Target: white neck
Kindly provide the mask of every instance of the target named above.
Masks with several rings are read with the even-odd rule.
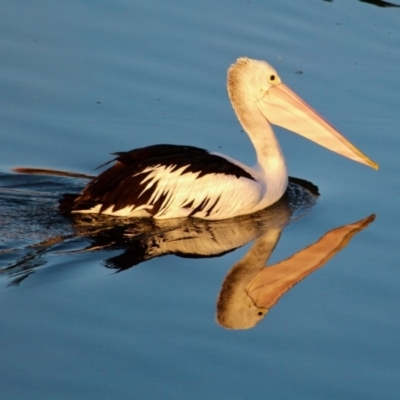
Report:
[[[251,101],[243,101],[243,97],[240,105],[232,103],[238,118],[249,137],[255,149],[257,158],[257,164],[255,171],[258,179],[265,189],[263,199],[257,207],[257,210],[264,208],[274,203],[281,198],[286,189],[288,180],[286,167],[284,157],[277,139],[270,124],[258,108],[257,104]]]

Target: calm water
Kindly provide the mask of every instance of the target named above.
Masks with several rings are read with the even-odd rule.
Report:
[[[398,182],[400,137],[398,133],[400,100],[400,8],[380,7],[360,1],[223,1],[217,2],[53,1],[13,1],[3,5],[0,20],[0,263],[0,334],[3,342],[0,359],[0,391],[3,399],[169,398],[174,399],[272,398],[293,399],[397,399],[400,391],[399,253],[398,236],[400,186]],[[225,87],[226,69],[239,55],[269,60],[279,71],[285,81],[381,166],[378,172],[352,162],[277,128],[291,174],[317,183],[321,194],[315,206],[309,201],[281,206],[277,210],[248,219],[210,226],[202,224],[186,227],[190,239],[175,225],[112,226],[103,221],[75,226],[57,214],[57,200],[61,193],[81,190],[84,180],[12,174],[11,169],[20,165],[93,173],[93,168],[109,159],[109,153],[157,143],[184,143],[222,152],[253,165],[255,156],[229,105]],[[271,287],[271,277],[258,272],[264,264],[273,265],[292,256],[284,265],[298,275],[287,286]],[[223,306],[221,290],[238,268],[249,266],[249,274],[235,286],[239,288]],[[248,293],[257,308],[249,321],[243,303],[230,300]],[[288,288],[319,265],[318,258],[334,258],[288,292]],[[221,326],[222,313],[234,325],[254,325],[253,329],[235,330]],[[256,248],[266,249],[257,265],[253,258]],[[149,253],[149,238],[158,243],[158,252]],[[175,247],[176,238],[184,237],[187,247]],[[280,302],[265,315],[278,297]]]

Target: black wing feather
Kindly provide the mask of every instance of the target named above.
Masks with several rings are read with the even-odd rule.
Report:
[[[148,176],[149,172],[140,172],[149,168],[159,166],[174,166],[173,171],[186,166],[188,167],[181,174],[200,172],[199,177],[209,174],[221,174],[232,175],[238,178],[244,177],[251,180],[255,180],[249,173],[221,156],[211,154],[203,149],[191,146],[167,145],[155,145],[124,152],[113,153],[118,157],[102,165],[103,166],[115,161],[115,164],[103,172],[86,186],[81,195],[76,198],[70,211],[89,209],[95,204],[102,204],[100,214],[112,205],[115,212],[130,205],[138,205],[148,204],[156,185],[143,192],[144,185],[140,183]],[[167,194],[163,194],[152,206],[151,214],[156,214],[165,200]]]

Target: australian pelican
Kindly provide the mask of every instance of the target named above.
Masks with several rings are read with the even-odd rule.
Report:
[[[80,194],[61,204],[62,211],[76,213],[97,213],[125,217],[152,217],[158,219],[189,217],[217,220],[253,213],[277,202],[285,192],[289,180],[283,155],[277,139],[270,124],[277,125],[299,134],[339,154],[377,169],[378,165],[361,152],[283,83],[275,69],[266,62],[247,58],[240,58],[228,69],[227,86],[230,100],[240,122],[254,146],[258,163],[252,168],[226,156],[191,146],[165,145],[155,145],[116,154],[115,163],[88,184]]]

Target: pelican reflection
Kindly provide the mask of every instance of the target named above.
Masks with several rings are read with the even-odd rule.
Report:
[[[373,215],[357,222],[340,227],[326,233],[321,239],[283,261],[273,265],[266,265],[285,227],[290,223],[304,216],[315,204],[318,194],[315,186],[307,182],[292,178],[288,190],[283,198],[272,206],[257,213],[238,217],[229,220],[211,221],[196,219],[182,219],[156,220],[145,218],[141,220],[115,219],[106,216],[76,215],[73,226],[75,231],[73,235],[52,237],[44,242],[27,248],[27,253],[17,260],[0,269],[0,274],[8,276],[11,280],[10,285],[18,285],[46,265],[49,255],[62,255],[64,265],[71,254],[104,250],[108,257],[104,261],[105,266],[119,272],[133,267],[153,258],[171,254],[188,258],[201,258],[221,256],[250,242],[254,242],[244,257],[235,263],[224,280],[217,302],[217,320],[220,325],[233,329],[245,329],[255,326],[288,290],[311,273],[322,266],[348,243],[355,234],[368,226],[374,219]],[[72,250],[60,251],[60,245],[63,241]],[[114,252],[111,258],[107,250]]]
[[[244,216],[229,220],[218,221],[190,220],[171,220],[159,221],[143,220],[148,225],[132,226],[122,229],[114,226],[109,230],[101,230],[101,235],[95,234],[91,248],[97,249],[107,247],[112,243],[111,248],[116,248],[116,244],[125,250],[120,254],[106,260],[106,266],[121,271],[153,258],[171,254],[188,258],[214,257],[223,255],[253,241],[254,243],[242,259],[236,262],[225,277],[217,301],[217,322],[223,327],[233,329],[247,329],[255,326],[279,300],[287,292],[295,285],[316,270],[323,266],[342,249],[347,245],[353,236],[367,227],[375,218],[374,214],[358,221],[328,231],[319,240],[294,254],[285,260],[272,265],[266,265],[279,240],[284,229],[294,219],[293,215],[302,216],[313,203],[313,196],[307,192],[303,192],[303,198],[296,196],[298,203],[294,205],[286,198],[267,209],[250,216]]]
[[[278,227],[267,231],[257,239],[245,256],[234,265],[228,273],[223,283],[217,302],[217,320],[219,324],[227,328],[236,329],[246,329],[254,327],[280,299],[291,288],[310,274],[323,266],[342,249],[347,245],[353,236],[367,227],[375,218],[374,214],[361,220],[331,230],[322,236],[319,240],[282,261],[272,265],[265,266],[280,238],[282,228]]]

